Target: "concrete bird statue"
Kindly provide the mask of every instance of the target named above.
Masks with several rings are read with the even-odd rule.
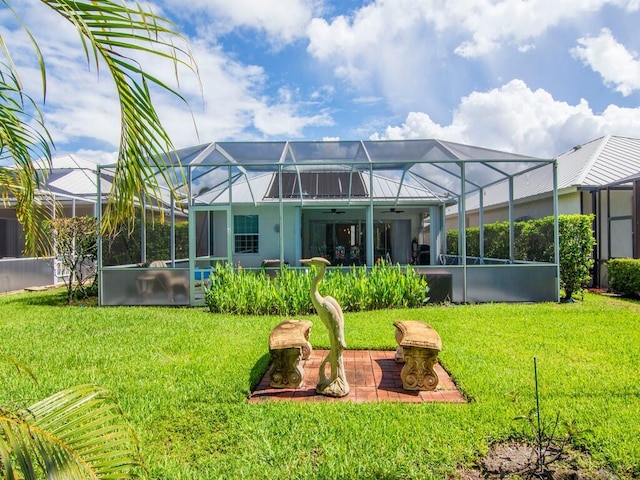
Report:
[[[301,259],[300,263],[312,265],[317,268],[317,273],[311,283],[310,297],[319,316],[329,333],[330,345],[330,352],[320,365],[319,381],[316,387],[317,392],[326,396],[339,397],[346,396],[349,392],[349,386],[347,381],[343,363],[342,353],[346,346],[344,338],[344,319],[342,310],[335,298],[328,296],[322,297],[318,290],[318,286],[326,274],[326,267],[331,263],[323,257],[313,257],[309,259]],[[331,374],[327,379],[325,367],[328,362],[331,368]]]

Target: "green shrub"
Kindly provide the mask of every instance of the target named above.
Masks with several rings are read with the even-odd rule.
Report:
[[[553,234],[554,228],[553,221],[553,217],[546,217],[541,219],[531,220],[523,222],[517,222],[516,226],[515,251],[515,258],[531,261],[552,262],[554,258],[554,249]]]
[[[594,263],[593,256],[593,249],[595,242],[592,229],[593,215],[577,215],[559,215],[559,244],[560,266],[560,283],[565,292],[565,300],[571,300],[573,293],[588,285],[591,278],[591,269]]]
[[[257,271],[235,268],[229,264],[218,264],[204,293],[205,302],[212,313],[299,315],[314,312],[310,297],[311,278],[316,274],[315,268],[298,270],[286,266],[280,269],[273,280],[262,270]],[[352,266],[346,273],[340,268],[330,269],[319,288],[321,294],[334,296],[344,311],[360,311],[390,308],[413,308],[421,306],[425,303],[428,290],[426,280],[409,266],[405,269],[398,265],[393,266],[383,262],[367,272],[366,267]]]
[[[111,238],[103,238],[103,265],[110,266],[136,264],[141,262],[141,222],[137,218],[131,231],[123,230]],[[146,229],[146,256],[149,262],[156,260],[166,260],[170,258],[171,238],[171,225],[168,221],[161,224],[156,221],[155,223],[147,222]],[[175,224],[175,258],[189,258],[188,222],[180,222]]]
[[[611,259],[608,262],[609,287],[613,292],[631,296],[636,296],[640,295],[640,260],[636,259]]]
[[[492,224],[487,224],[484,228],[484,234],[485,258],[495,258],[504,259],[509,258],[509,226],[508,222],[500,222]],[[466,238],[467,256],[480,257],[480,231],[479,227],[470,227],[466,229]],[[458,230],[451,230],[447,232],[447,253],[453,255],[459,255],[458,244]]]

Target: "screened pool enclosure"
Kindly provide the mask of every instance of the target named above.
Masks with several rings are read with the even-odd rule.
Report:
[[[381,261],[413,266],[431,285],[433,299],[457,302],[516,301],[557,301],[559,297],[556,165],[554,161],[437,140],[378,141],[216,142],[178,150],[167,162],[171,168],[182,169],[183,175],[172,172],[177,178],[184,178],[171,201],[171,221],[176,223],[176,211],[184,215],[188,224],[188,255],[176,255],[175,229],[171,230],[168,258],[146,258],[144,246],[139,265],[103,265],[101,244],[100,269],[100,302],[104,305],[165,304],[194,305],[203,304],[202,289],[220,262],[248,269],[264,268],[274,275],[280,266],[302,267],[298,259],[322,255],[336,268],[349,268],[353,265],[370,267]],[[553,263],[520,261],[515,253],[514,222],[520,205],[514,199],[515,188],[527,188],[528,173],[543,168],[553,177],[554,195],[542,201],[551,202],[555,220]],[[510,237],[509,258],[489,258],[485,255],[483,195],[488,187],[503,185]],[[476,207],[479,231],[479,255],[467,256],[466,234],[457,235],[456,256],[448,253],[447,229],[464,232],[468,225],[468,203]],[[102,166],[99,171],[106,173],[115,167]]]

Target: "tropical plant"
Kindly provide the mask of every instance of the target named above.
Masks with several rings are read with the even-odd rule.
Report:
[[[124,414],[111,394],[103,388],[93,385],[79,385],[57,393],[26,408],[14,404],[0,405],[0,477],[8,480],[64,479],[148,478],[148,472],[141,455],[137,436],[128,424]],[[5,354],[0,353],[0,360],[15,367],[19,374],[26,373],[37,383],[35,375],[26,365]]]
[[[314,267],[308,270],[298,270],[285,266],[277,270],[275,278],[271,279],[263,269],[258,272],[240,268],[235,269],[232,264],[217,264],[204,293],[205,302],[212,313],[297,315],[313,313],[313,307],[309,295],[312,277],[315,273]],[[426,279],[415,272],[411,266],[403,267],[382,262],[369,270],[363,266],[352,266],[346,272],[341,268],[330,269],[320,287],[322,293],[334,296],[345,312],[363,311],[390,308],[414,308],[423,306],[428,299],[428,288]]]
[[[114,0],[41,0],[43,7],[49,7],[76,27],[89,67],[106,68],[116,87],[120,108],[121,131],[119,152],[108,203],[104,212],[103,225],[105,232],[113,232],[123,224],[134,218],[136,199],[158,196],[161,183],[174,184],[173,180],[166,171],[165,165],[173,148],[172,143],[158,116],[151,99],[151,87],[156,86],[182,99],[177,90],[144,70],[138,57],[146,56],[149,61],[156,59],[168,62],[177,73],[179,64],[195,70],[191,55],[182,36],[177,33],[172,23],[137,3],[127,3]],[[16,214],[25,232],[25,253],[33,255],[48,249],[48,239],[44,220],[46,212],[38,207],[36,191],[51,164],[52,141],[37,102],[25,92],[19,73],[4,39],[0,35],[0,49],[5,60],[0,60],[0,165],[13,162],[15,168],[0,166],[0,194],[4,200],[12,197],[16,203]],[[47,97],[45,60],[34,37],[12,6],[11,0],[0,0],[1,4],[10,12],[29,37],[39,64],[42,81],[43,100]],[[40,157],[45,170],[35,168],[31,159]]]

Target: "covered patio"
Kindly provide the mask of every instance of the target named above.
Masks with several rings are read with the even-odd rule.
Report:
[[[183,168],[185,180],[175,193],[178,200],[171,202],[171,211],[182,210],[188,212],[189,258],[175,258],[175,244],[171,249],[170,258],[155,259],[155,269],[100,265],[101,305],[169,304],[178,305],[202,305],[202,287],[220,261],[247,269],[300,267],[299,258],[323,255],[338,269],[355,265],[370,267],[381,261],[414,266],[445,299],[454,302],[527,301],[558,301],[559,293],[556,165],[554,159],[541,159],[438,140],[385,141],[215,142],[176,151],[167,163],[176,169]],[[555,263],[521,262],[514,253],[513,217],[510,213],[510,258],[490,259],[484,256],[481,212],[480,257],[466,257],[466,234],[458,235],[458,255],[447,254],[445,213],[447,209],[458,208],[458,232],[466,232],[466,201],[473,197],[481,210],[484,189],[502,182],[507,184],[506,200],[513,211],[514,179],[540,168],[548,169],[554,180],[553,208],[555,219]],[[99,170],[106,174],[114,166],[104,166]]]

